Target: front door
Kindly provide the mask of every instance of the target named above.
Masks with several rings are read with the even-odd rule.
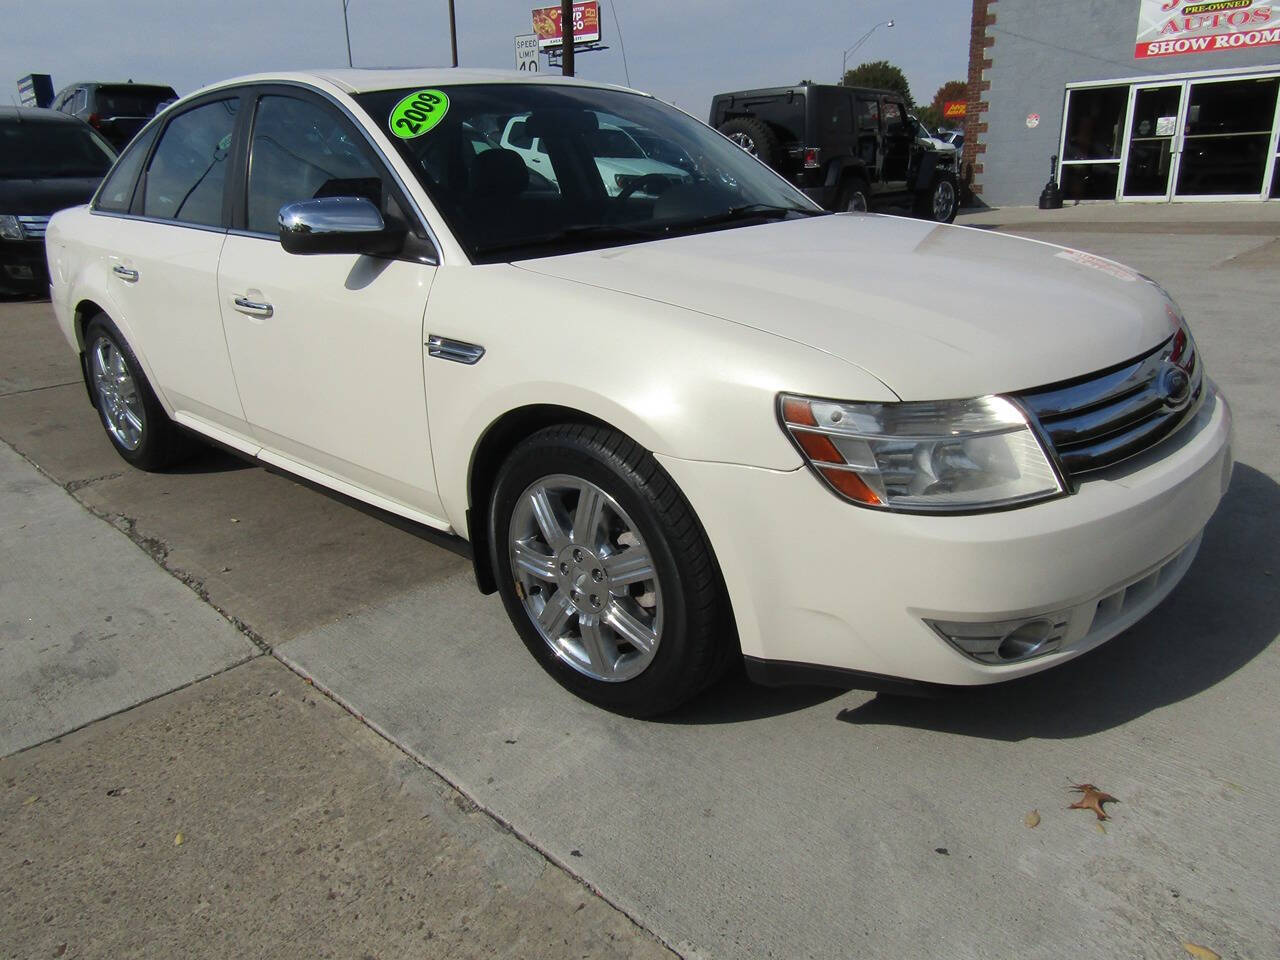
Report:
[[[1272,165],[1273,150],[1272,145],[1280,78],[1273,76],[1260,78],[1188,81],[1183,141],[1174,195],[1178,198],[1256,199],[1267,195],[1266,174]]]
[[[1179,82],[1170,84],[1134,86],[1129,117],[1121,193],[1122,200],[1168,201],[1174,181],[1173,174],[1181,144],[1180,133],[1184,83]]]
[[[265,93],[258,99],[252,131],[243,230],[232,230],[222,251],[218,283],[227,343],[246,416],[264,450],[260,456],[346,493],[434,525],[443,512],[437,495],[426,410],[423,357],[425,305],[437,269],[426,263],[348,254],[296,255],[285,253],[278,240],[277,214],[284,204],[320,196],[359,195],[377,202],[385,216],[401,212],[389,174],[363,138],[332,104],[305,96]]]

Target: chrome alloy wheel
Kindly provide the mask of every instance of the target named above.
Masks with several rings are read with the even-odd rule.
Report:
[[[106,337],[99,337],[93,344],[90,351],[91,378],[101,411],[108,430],[120,446],[130,451],[136,450],[143,440],[145,419],[143,401],[118,345]]]
[[[933,209],[934,219],[940,222],[945,222],[949,221],[956,202],[956,189],[950,180],[942,179],[935,186],[933,194]]]
[[[758,149],[753,138],[747,134],[742,132],[735,132],[730,135],[729,139],[753,157],[758,157]]]
[[[518,595],[538,632],[559,658],[587,677],[606,682],[621,682],[640,675],[654,659],[662,634],[663,604],[653,560],[630,517],[610,495],[590,481],[567,475],[550,475],[533,482],[520,496],[513,510],[509,534],[509,557]]]

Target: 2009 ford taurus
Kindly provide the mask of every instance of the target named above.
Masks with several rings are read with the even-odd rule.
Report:
[[[54,307],[109,438],[124,459],[145,470],[171,464],[191,432],[402,517],[470,540],[480,589],[498,592],[529,651],[563,685],[608,709],[648,716],[686,701],[740,655],[760,681],[887,678],[947,685],[987,684],[1049,667],[1096,647],[1150,611],[1183,577],[1230,476],[1231,411],[1204,370],[1184,317],[1157,284],[1111,261],[1039,242],[891,217],[826,213],[716,131],[647,95],[578,81],[454,69],[265,75],[215,85],[168,109],[127,148],[89,206],[57,214],[47,232]],[[625,174],[599,162],[620,132],[688,161],[674,173]],[[540,152],[509,150],[499,142],[515,117]]]

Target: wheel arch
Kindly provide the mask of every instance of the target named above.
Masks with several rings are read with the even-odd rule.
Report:
[[[468,471],[466,522],[477,586],[485,594],[496,593],[497,585],[490,561],[487,524],[484,516],[498,471],[510,451],[525,438],[546,427],[562,423],[577,423],[618,429],[600,418],[573,407],[542,403],[527,405],[510,410],[491,423],[481,436],[473,449]]]

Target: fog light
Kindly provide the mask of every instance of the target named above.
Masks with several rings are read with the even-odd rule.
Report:
[[[989,622],[963,622],[924,620],[932,629],[963,654],[984,664],[998,665],[1020,662],[1059,649],[1067,633],[1070,621],[1070,609],[1032,617]]]

